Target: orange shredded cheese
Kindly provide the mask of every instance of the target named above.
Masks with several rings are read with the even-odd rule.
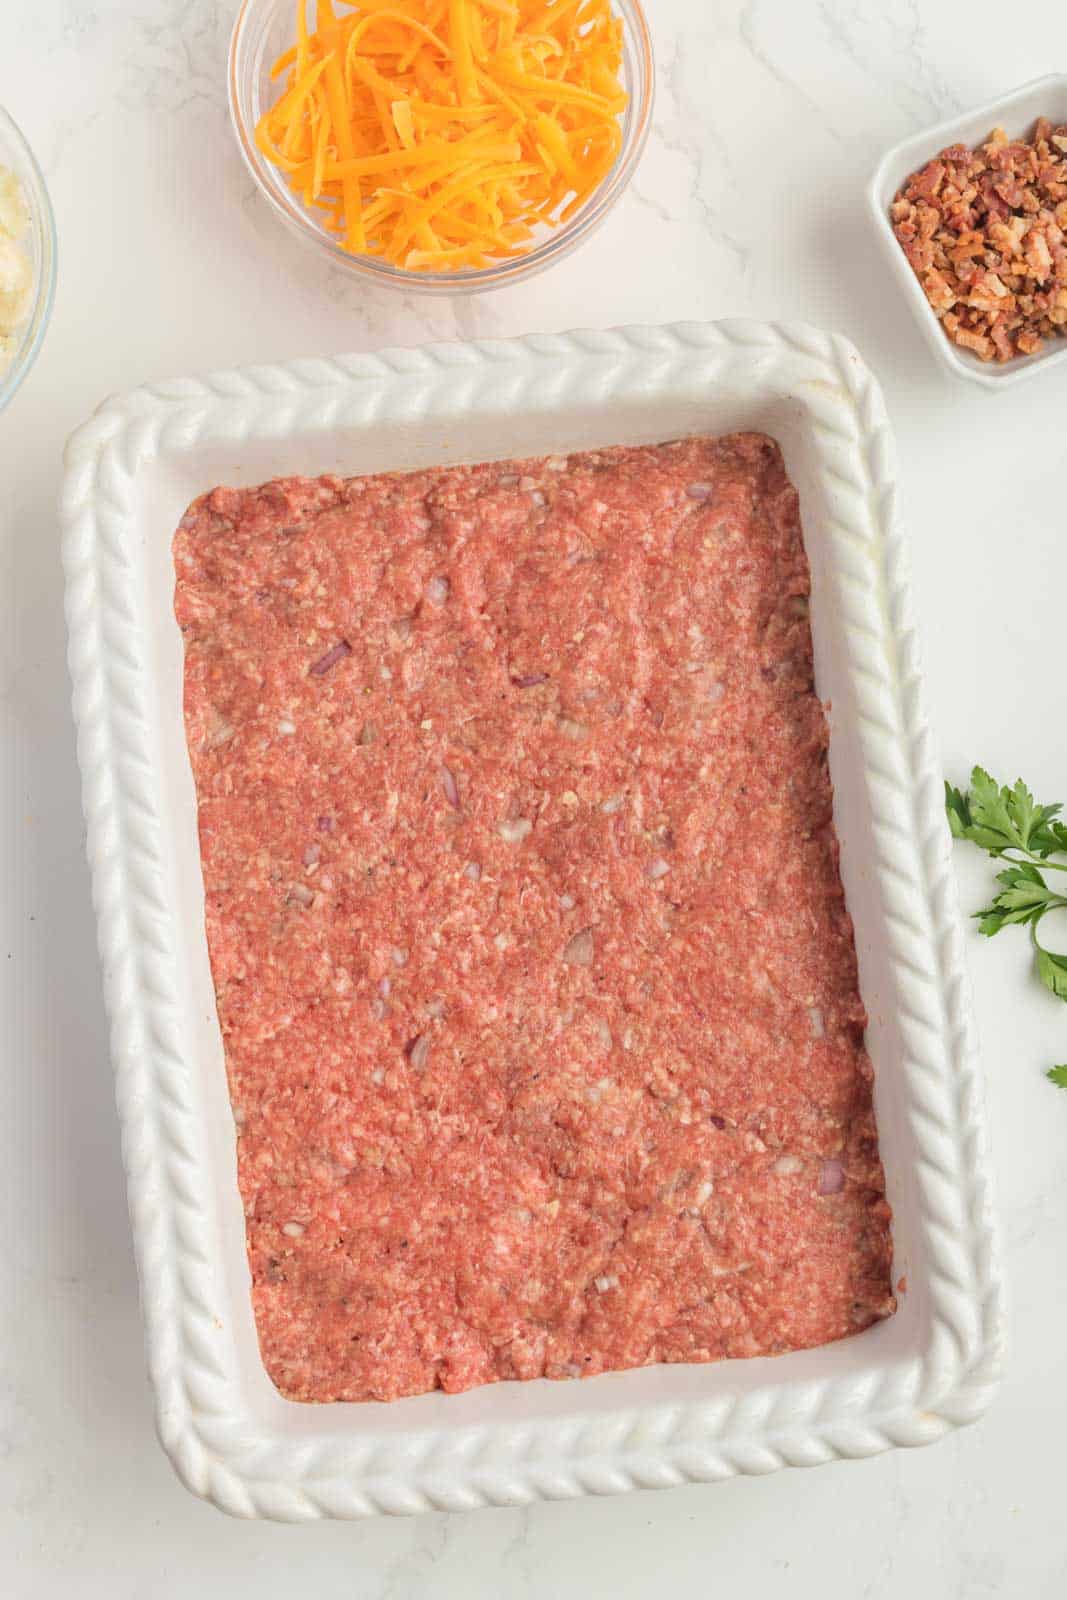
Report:
[[[313,0],[315,28],[309,32],[306,0],[296,0],[296,42],[273,65],[270,76],[285,85],[254,131],[258,147],[306,204],[321,209],[324,225],[346,249],[416,271],[446,271],[483,266],[523,254],[544,229],[568,220],[605,179],[619,156],[627,97],[621,83],[623,27],[609,0],[337,0],[340,16],[331,0]]]

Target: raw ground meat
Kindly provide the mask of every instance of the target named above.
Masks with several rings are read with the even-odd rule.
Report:
[[[806,562],[795,495],[772,440],[748,435],[357,479],[284,479],[253,490],[216,489],[192,505],[176,534],[177,614],[185,639],[185,719],[197,791],[209,946],[235,1117],[255,1315],[265,1367],[283,1395],[301,1401],[381,1399],[515,1378],[570,1377],[665,1361],[699,1362],[809,1347],[848,1335],[893,1311],[890,1238],[851,928],[839,877],[822,707],[813,690]]]

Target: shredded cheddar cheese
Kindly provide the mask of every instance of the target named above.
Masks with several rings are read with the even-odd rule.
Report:
[[[314,0],[315,29],[309,33],[306,0],[296,0],[296,44],[273,63],[272,79],[286,78],[283,91],[255,128],[256,145],[306,204],[322,210],[324,226],[351,252],[372,255],[409,270],[428,271],[479,267],[522,254],[534,244],[538,231],[569,219],[611,171],[621,147],[620,117],[628,102],[621,81],[622,25],[608,0],[338,0],[347,14],[338,16],[332,0]]]

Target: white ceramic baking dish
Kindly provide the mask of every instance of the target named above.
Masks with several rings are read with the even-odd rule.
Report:
[[[957,142],[973,147],[985,141],[995,126],[1003,126],[1011,138],[1027,136],[1040,116],[1046,116],[1056,123],[1067,123],[1067,75],[1049,75],[1031,82],[995,100],[915,134],[886,152],[868,188],[868,207],[889,264],[935,355],[954,373],[989,388],[999,388],[1067,361],[1067,339],[1047,340],[1041,352],[1002,363],[981,361],[974,353],[950,342],[893,232],[888,210],[902,183],[946,147]]]
[[[958,917],[938,771],[923,716],[895,514],[890,436],[878,388],[849,344],[811,329],[738,322],[525,338],[256,368],[145,388],[109,402],[70,440],[62,502],[71,662],[88,833],[148,1350],[161,1440],[186,1485],[235,1515],[296,1519],[472,1508],[724,1478],[928,1442],[982,1412],[998,1377],[1001,1319]],[[181,719],[181,640],[172,612],[171,534],[191,498],[219,482],[249,486],[279,473],[370,472],[739,429],[764,428],[779,440],[800,496],[813,579],[812,612],[819,691],[832,707],[831,761],[845,885],[855,925],[889,1194],[895,1211],[895,1276],[908,1282],[896,1317],[843,1343],[773,1359],[645,1369],[566,1384],[543,1381],[368,1405],[306,1406],[283,1401],[265,1378],[254,1335],[229,1105],[205,939],[193,785]]]

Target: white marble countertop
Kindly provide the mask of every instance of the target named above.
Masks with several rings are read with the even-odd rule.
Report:
[[[1024,937],[970,943],[1012,1309],[1010,1370],[988,1419],[927,1450],[707,1487],[457,1517],[292,1528],[234,1523],[188,1497],[152,1437],[88,889],[68,699],[54,502],[63,438],[104,395],[145,380],[263,359],[456,337],[737,314],[805,318],[850,334],[882,380],[896,428],[930,706],[948,772],[961,777],[979,759],[1010,780],[1021,771],[1043,798],[1067,797],[1062,644],[1067,383],[1061,371],[994,395],[949,379],[934,362],[878,255],[862,205],[862,186],[887,144],[1067,62],[1062,0],[1032,0],[1020,30],[992,0],[747,0],[651,0],[660,71],[655,131],[631,194],[579,255],[527,286],[467,302],[416,301],[355,286],[292,242],[253,194],[228,128],[223,78],[232,0],[59,0],[20,8],[0,54],[0,98],[26,131],[44,164],[59,219],[60,281],[54,321],[37,368],[0,424],[0,851],[0,1010],[7,1095],[0,1136],[7,1289],[0,1306],[0,1591],[16,1600],[181,1600],[251,1593],[379,1600],[740,1594],[878,1600],[904,1592],[921,1600],[1042,1600],[1067,1593],[1067,1517],[1060,1440],[1067,1431],[1067,1097],[1044,1082],[1039,1068],[1067,1057],[1067,1011],[1030,981]],[[965,906],[976,905],[989,875],[976,851],[959,851]]]

